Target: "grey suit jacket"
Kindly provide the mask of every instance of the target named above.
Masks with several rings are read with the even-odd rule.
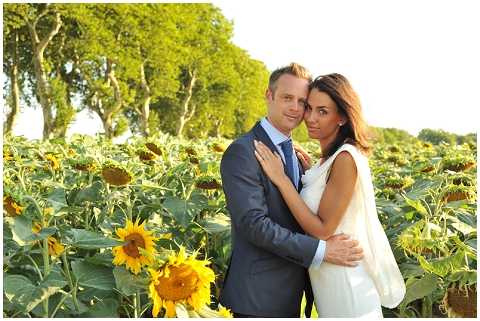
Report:
[[[224,284],[220,299],[221,303],[236,313],[264,317],[299,317],[301,301],[304,289],[309,289],[310,285],[307,270],[313,260],[319,241],[305,234],[292,215],[275,185],[267,177],[254,155],[254,139],[261,141],[273,151],[277,150],[259,122],[252,130],[234,141],[226,150],[221,160],[221,175],[227,206],[231,219],[232,252],[229,266],[225,276]],[[309,297],[311,301],[311,291],[307,291]],[[304,174],[301,167],[299,173]]]

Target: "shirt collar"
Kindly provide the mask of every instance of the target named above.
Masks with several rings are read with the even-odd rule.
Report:
[[[274,145],[278,145],[290,138],[282,133],[271,124],[266,117],[263,117],[260,122],[260,124],[274,144]]]

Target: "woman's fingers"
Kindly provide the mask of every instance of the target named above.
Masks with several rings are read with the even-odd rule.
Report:
[[[258,161],[261,163],[264,161],[263,157],[255,150],[254,149],[254,153]]]
[[[255,147],[260,156],[265,159],[269,159],[273,157],[274,156],[273,154],[268,147],[265,146],[262,142],[254,140]]]
[[[297,156],[302,164],[302,165],[304,168],[307,164],[305,159],[303,155],[304,154],[302,154],[299,152],[297,152]]]

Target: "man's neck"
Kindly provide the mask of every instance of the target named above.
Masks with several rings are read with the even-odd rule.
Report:
[[[282,130],[271,121],[268,116],[265,116],[266,119],[270,125],[271,125],[281,133],[289,138],[293,138],[291,136],[292,132],[291,131],[287,133]]]

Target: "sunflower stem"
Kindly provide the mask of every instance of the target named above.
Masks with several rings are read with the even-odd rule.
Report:
[[[127,215],[129,220],[133,222],[132,215],[132,208],[130,200],[131,199],[127,199],[126,204],[127,202]]]
[[[49,262],[48,243],[48,237],[43,240],[43,246],[42,250],[44,267],[44,278],[48,277],[49,271]],[[49,310],[48,312],[49,305],[49,301],[48,297],[46,298],[45,298],[43,302],[45,314],[45,317],[48,318],[49,316]]]
[[[71,291],[74,304],[77,311],[80,311],[79,306],[76,295],[77,291],[77,286],[73,284],[72,276],[71,275],[66,252],[68,251],[68,247],[63,251],[62,255],[62,259],[64,267],[64,270],[68,280],[70,289]]]
[[[85,230],[89,230],[89,221],[90,217],[89,208],[86,208],[85,213],[86,211],[85,218]]]
[[[70,293],[65,292],[61,291],[61,292],[63,295],[63,296],[53,311],[50,317],[53,318],[70,294]]]
[[[40,278],[40,280],[43,280],[43,276],[37,264],[30,255],[26,255],[26,256],[32,263]]]
[[[140,291],[138,290],[137,289],[134,300],[135,306],[135,318],[137,318],[141,317],[142,312],[141,311],[141,304]]]

